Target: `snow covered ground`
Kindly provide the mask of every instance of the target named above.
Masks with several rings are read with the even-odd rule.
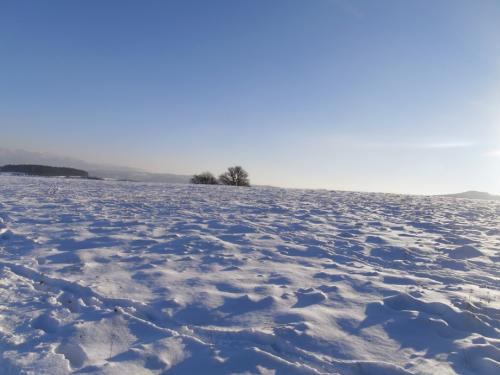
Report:
[[[500,202],[340,192],[131,183],[0,176],[0,374],[5,374],[283,374],[388,374],[500,374]]]

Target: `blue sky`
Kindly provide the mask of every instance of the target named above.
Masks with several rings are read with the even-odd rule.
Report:
[[[0,146],[72,156],[90,161],[137,167],[152,171],[189,174],[205,170],[219,173],[227,166],[239,163],[247,168],[254,183],[280,186],[416,193],[437,193],[476,189],[500,193],[500,2],[496,0],[351,1],[347,0],[107,1],[5,1],[0,2]]]

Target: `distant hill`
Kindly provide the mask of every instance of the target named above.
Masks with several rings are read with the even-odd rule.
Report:
[[[56,176],[73,177],[77,177],[88,178],[89,176],[88,172],[81,170],[73,168],[61,167],[55,167],[42,165],[26,164],[17,164],[19,165],[8,164],[0,168],[0,172],[15,173],[30,175],[51,177]]]
[[[486,192],[474,191],[467,191],[467,192],[452,194],[442,195],[447,197],[462,198],[471,199],[490,200],[495,200],[500,201],[500,196],[496,195],[493,195]]]
[[[92,169],[88,172],[93,176],[104,178],[108,178],[120,180],[125,180],[145,182],[155,182],[178,183],[189,183],[191,176],[165,173],[155,173],[139,171],[130,171],[107,169]]]
[[[192,176],[166,173],[152,173],[135,168],[101,164],[91,163],[78,159],[65,157],[44,153],[40,153],[23,150],[13,150],[0,147],[0,165],[9,164],[32,164],[55,165],[63,165],[88,171],[89,175],[101,178],[107,178],[121,180],[128,180],[146,182],[188,183]]]

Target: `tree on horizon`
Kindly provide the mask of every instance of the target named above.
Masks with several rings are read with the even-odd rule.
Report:
[[[250,186],[250,182],[248,177],[248,173],[240,166],[235,166],[233,167],[229,167],[227,171],[220,175],[219,179],[220,183],[225,185],[240,186]]]

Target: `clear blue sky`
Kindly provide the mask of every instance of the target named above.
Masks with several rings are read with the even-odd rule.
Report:
[[[254,183],[284,186],[396,192],[435,193],[477,189],[500,193],[500,0],[474,0],[354,1],[345,0],[109,1],[97,0],[73,1],[5,0],[0,3],[0,146],[59,154],[91,161],[138,167],[151,171],[189,174],[207,169],[219,174],[228,165],[241,164],[249,171]]]

